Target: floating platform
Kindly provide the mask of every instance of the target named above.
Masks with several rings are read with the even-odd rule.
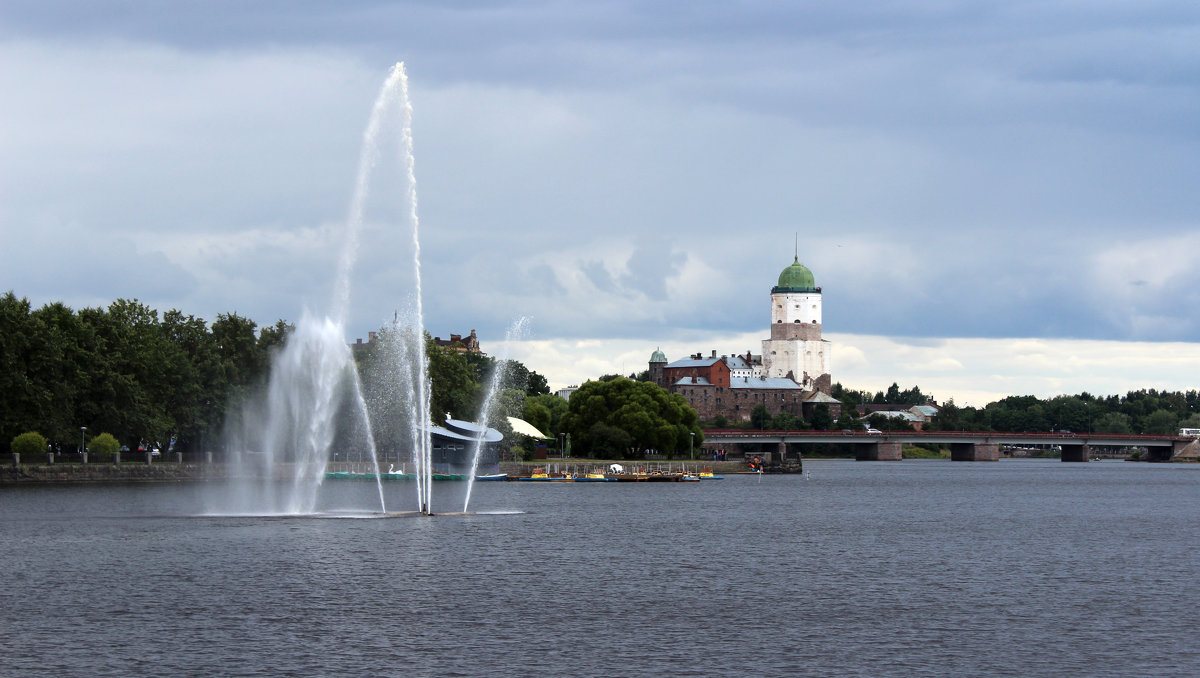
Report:
[[[360,473],[344,471],[325,473],[325,479],[334,480],[349,480],[374,481],[378,478],[383,481],[411,481],[417,479],[417,475],[398,472],[377,474],[373,473]],[[431,478],[436,481],[462,481],[467,479],[468,475],[460,474],[434,473]],[[477,475],[477,480],[488,479],[495,479]]]
[[[716,475],[708,468],[704,468],[699,471],[689,470],[670,470],[639,468],[614,472],[610,470],[593,469],[589,471],[547,471],[541,468],[535,468],[529,476],[508,475],[506,480],[525,482],[690,482],[722,479],[724,476]]]

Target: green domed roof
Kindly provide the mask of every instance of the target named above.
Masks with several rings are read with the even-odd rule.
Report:
[[[784,269],[779,276],[777,286],[772,289],[772,293],[787,292],[815,292],[820,290],[816,287],[812,272],[798,261],[798,256],[793,264]]]
[[[652,355],[649,362],[652,363],[657,363],[659,362],[664,363],[668,362],[666,356],[660,349],[656,348],[655,352]]]

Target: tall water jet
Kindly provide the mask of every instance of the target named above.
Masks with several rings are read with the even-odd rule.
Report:
[[[389,82],[394,79],[401,109],[401,156],[407,175],[409,214],[412,236],[414,288],[414,305],[412,321],[414,336],[411,358],[415,368],[411,381],[413,410],[413,457],[417,470],[417,493],[418,511],[427,514],[431,513],[433,480],[431,435],[428,427],[431,421],[431,390],[429,382],[429,367],[424,342],[424,325],[421,276],[420,220],[418,211],[417,188],[412,130],[412,108],[408,93],[408,83],[404,62],[399,62],[394,66]]]
[[[418,482],[418,511],[430,513],[432,486],[431,442],[427,427],[429,416],[428,366],[423,343],[424,332],[420,282],[420,249],[412,134],[412,108],[408,98],[408,84],[403,62],[393,66],[377,97],[363,138],[355,189],[346,223],[345,237],[337,265],[331,314],[319,319],[306,311],[273,362],[265,405],[254,409],[266,422],[239,435],[243,451],[258,450],[254,458],[269,487],[264,491],[273,512],[302,513],[313,511],[334,442],[339,411],[347,399],[354,406],[362,422],[376,481],[381,511],[386,511],[377,452],[354,360],[344,329],[350,301],[350,282],[358,251],[358,242],[372,176],[380,157],[379,135],[390,114],[398,114],[400,126],[400,158],[405,167],[415,275],[415,341],[406,358],[413,367],[409,376],[413,452],[421,478]],[[291,483],[285,497],[277,498],[271,483],[290,469]],[[260,422],[259,416],[245,415],[244,426]]]
[[[508,371],[508,352],[507,347],[514,341],[524,336],[527,329],[528,317],[521,317],[512,324],[506,333],[504,353],[496,361],[476,424],[479,428],[479,433],[475,441],[466,494],[464,499],[463,512],[467,512],[478,468],[478,464],[487,433],[492,410],[498,394],[504,383],[505,377]]]

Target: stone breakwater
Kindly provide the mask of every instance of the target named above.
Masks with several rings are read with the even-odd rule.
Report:
[[[59,484],[115,483],[160,482],[189,482],[221,479],[227,477],[223,465],[162,463],[154,464],[136,463],[110,464],[57,464],[24,465],[0,467],[0,485],[50,483]]]

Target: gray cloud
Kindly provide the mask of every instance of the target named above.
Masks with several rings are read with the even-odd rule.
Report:
[[[1182,266],[1156,275],[1197,230],[1200,98],[1193,84],[1200,66],[1200,12],[1190,3],[909,3],[775,4],[586,2],[578,3],[279,2],[71,3],[8,2],[0,10],[0,90],[17,93],[0,111],[0,287],[41,302],[98,303],[112,293],[204,315],[236,310],[265,323],[327,304],[362,131],[373,96],[391,63],[404,58],[412,81],[427,315],[442,335],[471,328],[498,337],[517,315],[536,316],[535,332],[554,337],[656,337],[703,328],[735,334],[761,326],[769,287],[791,259],[793,233],[801,233],[800,255],[824,288],[826,331],[923,338],[1020,336],[1199,341],[1197,274]],[[351,326],[360,335],[384,321],[414,290],[404,210],[386,202],[402,185],[394,172],[380,175],[355,275]],[[60,263],[83,253],[30,235],[50,225],[58,241],[110,244],[107,253],[147,262],[164,276],[133,274],[100,286]]]

